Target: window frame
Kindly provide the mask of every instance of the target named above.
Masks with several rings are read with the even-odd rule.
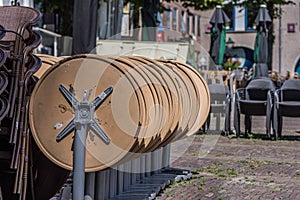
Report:
[[[226,25],[226,31],[241,32],[241,31],[244,32],[256,30],[254,27],[249,27],[249,11],[248,7],[243,7],[244,10],[245,8],[244,19],[245,23],[244,28],[244,30],[236,30],[235,24],[236,18],[235,10],[236,5],[232,5],[231,10],[231,26],[228,28]]]

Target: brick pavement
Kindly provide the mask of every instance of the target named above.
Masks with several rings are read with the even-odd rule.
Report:
[[[205,157],[201,157],[202,153],[200,149],[207,135],[196,135],[193,141],[189,147],[180,158],[171,164],[172,167],[187,169],[197,172],[192,179],[173,184],[164,190],[157,198],[159,200],[169,200],[174,199],[187,200],[226,199],[230,200],[263,199],[278,199],[295,200],[300,199],[300,135],[299,131],[300,127],[300,119],[284,118],[283,134],[284,138],[278,141],[271,140],[266,138],[264,132],[264,119],[256,116],[253,120],[253,135],[247,138],[237,138],[233,135],[227,137],[214,135],[217,143]]]

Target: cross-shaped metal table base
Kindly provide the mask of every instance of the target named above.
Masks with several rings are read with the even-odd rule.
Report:
[[[110,142],[110,139],[102,129],[94,118],[94,112],[104,101],[112,92],[114,88],[109,87],[91,102],[87,102],[87,92],[85,89],[82,102],[80,102],[75,98],[73,94],[62,85],[60,85],[59,89],[68,102],[73,108],[75,112],[75,116],[73,120],[57,135],[56,140],[58,143],[62,140],[73,131],[75,130],[74,144],[73,161],[73,187],[72,200],[84,200],[85,166],[85,151],[87,131],[91,130],[102,139],[102,140],[107,146]]]

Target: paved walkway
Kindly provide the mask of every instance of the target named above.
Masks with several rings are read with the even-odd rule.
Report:
[[[264,119],[260,117],[256,117],[253,121],[253,135],[247,138],[236,138],[233,136],[226,137],[213,135],[212,138],[217,141],[207,155],[203,157],[202,147],[209,142],[209,135],[196,135],[192,143],[180,158],[173,162],[171,166],[177,168],[188,169],[197,172],[191,180],[175,183],[163,191],[157,199],[162,200],[176,199],[185,200],[227,199],[234,200],[278,199],[295,200],[300,199],[300,119],[284,118],[283,133],[284,139],[277,141],[271,140],[266,138],[264,132]]]

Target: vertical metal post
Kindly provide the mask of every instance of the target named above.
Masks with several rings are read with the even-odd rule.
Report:
[[[170,163],[170,147],[171,147],[169,143],[168,145],[167,145],[164,147],[163,148],[162,164],[162,167],[165,168],[169,167]]]
[[[58,41],[56,40],[58,39],[55,35],[54,38],[54,42],[53,46],[54,44],[53,50],[54,48],[54,56],[57,57],[58,56],[58,52],[57,48],[58,44],[57,46]]]
[[[74,146],[73,161],[74,162],[73,167],[73,174],[74,172],[73,179],[73,194],[72,199],[75,200],[83,200],[84,198],[85,174],[84,169],[85,171],[85,150],[87,130],[87,125],[79,123],[75,125],[76,127],[74,142]]]
[[[106,182],[106,177],[105,173],[106,174],[105,170],[100,171],[96,172],[96,184],[95,199],[105,199]]]
[[[109,197],[107,198],[113,198],[117,195],[118,179],[118,173],[116,169],[112,168],[108,170],[110,171],[109,175]]]
[[[279,6],[279,74],[281,74],[282,62],[282,9],[280,4]]]
[[[121,194],[124,190],[124,176],[125,172],[124,171],[125,169],[124,164],[119,164],[121,165],[118,165],[116,170],[117,170],[117,195]]]
[[[91,173],[86,173],[85,178],[85,199],[87,196],[91,196],[89,197],[94,198],[95,194],[95,172],[89,172]]]
[[[146,166],[145,168],[146,162],[145,164],[146,160],[146,156],[144,154],[141,158],[140,166],[141,164],[140,169],[141,169],[140,174],[140,179],[144,179],[146,174]]]
[[[146,162],[145,167],[146,165],[145,169],[146,173],[145,174],[146,177],[150,177],[151,175],[151,170],[152,172],[151,168],[152,170],[151,165],[152,165],[151,160],[151,154],[153,153],[149,152],[151,153],[147,153],[146,156]]]

